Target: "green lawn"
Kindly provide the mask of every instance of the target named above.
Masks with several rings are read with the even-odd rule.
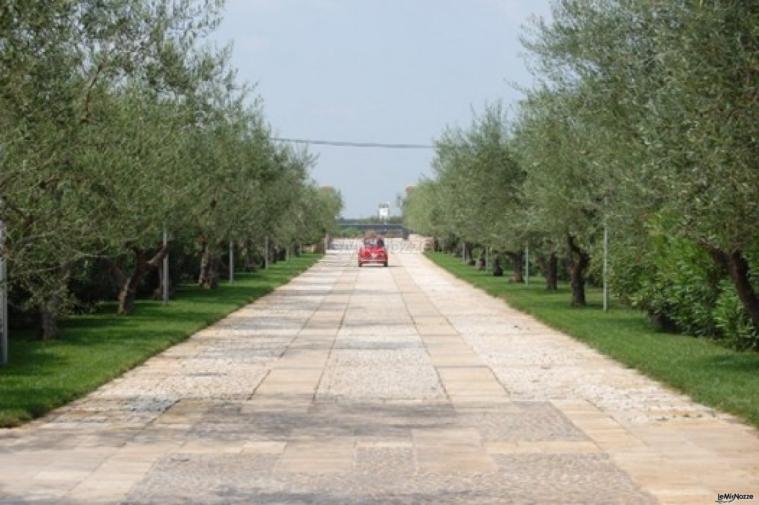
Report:
[[[605,314],[601,309],[601,289],[588,289],[588,306],[584,308],[571,308],[569,286],[563,285],[556,294],[545,291],[542,278],[531,277],[531,285],[509,284],[507,274],[499,278],[463,264],[459,258],[442,253],[429,253],[430,259],[455,275],[495,296],[504,298],[511,306],[534,316],[545,323],[584,342],[622,363],[638,370],[689,395],[696,401],[734,414],[759,427],[759,353],[733,351],[707,339],[656,331],[640,311],[615,305]]]
[[[114,304],[104,304],[97,313],[74,317],[64,322],[62,338],[54,341],[42,342],[31,339],[10,337],[10,366],[0,369],[0,426],[6,427],[20,424],[83,395],[141,363],[151,356],[185,339],[195,332],[220,319],[237,308],[268,293],[310,267],[321,256],[310,254],[274,264],[267,271],[239,274],[234,284],[222,283],[217,290],[206,291],[192,285],[179,286],[175,299],[167,306],[153,300],[139,300],[134,315],[126,317],[114,315]]]

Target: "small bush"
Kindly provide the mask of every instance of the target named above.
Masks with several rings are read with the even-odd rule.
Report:
[[[738,297],[734,287],[729,281],[725,280],[721,284],[722,291],[717,299],[712,313],[714,322],[719,332],[719,337],[737,349],[746,349],[759,350],[759,330],[753,326],[741,302]]]
[[[648,256],[649,268],[640,278],[639,288],[629,296],[633,305],[646,311],[653,320],[668,329],[672,326],[679,331],[699,336],[710,336],[716,334],[717,328],[712,315],[719,291],[715,281],[720,276],[713,261],[703,251],[693,244],[684,240],[670,237],[660,237],[655,243],[655,254]]]

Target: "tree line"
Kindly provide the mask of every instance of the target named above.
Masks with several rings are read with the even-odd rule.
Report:
[[[119,313],[131,313],[136,296],[150,289],[163,258],[169,251],[179,274],[195,275],[200,286],[211,289],[217,285],[226,248],[231,244],[247,267],[259,266],[264,255],[283,256],[303,244],[317,242],[332,227],[343,203],[337,191],[317,187],[308,174],[314,159],[308,152],[274,143],[259,100],[248,86],[238,82],[229,61],[229,50],[214,48],[206,39],[220,21],[222,2],[214,0],[59,0],[45,1],[9,0],[0,4],[0,219],[5,227],[5,239],[0,252],[7,261],[13,313],[39,319],[43,339],[57,335],[60,317],[108,298],[117,298]],[[169,239],[165,246],[161,238],[165,231]]]
[[[644,309],[659,327],[718,338],[738,348],[759,348],[759,120],[759,4],[748,0],[669,1],[563,0],[552,4],[552,21],[533,21],[522,39],[535,80],[513,111],[492,104],[467,127],[449,127],[437,141],[433,177],[420,182],[403,204],[407,226],[438,238],[438,247],[489,248],[496,252],[496,274],[502,260],[510,261],[514,280],[521,281],[525,246],[544,275],[548,289],[556,289],[558,278],[568,278],[573,305],[585,305],[585,285],[600,281],[604,229],[608,230],[611,289],[620,302]]]

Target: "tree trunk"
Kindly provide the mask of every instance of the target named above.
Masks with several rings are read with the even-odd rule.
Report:
[[[507,254],[511,260],[512,264],[512,276],[509,282],[516,283],[523,283],[524,281],[523,273],[524,267],[524,258],[522,252],[507,252]]]
[[[159,265],[157,269],[157,273],[158,281],[156,286],[153,291],[152,298],[156,300],[161,300],[163,293],[163,266]]]
[[[250,240],[245,240],[242,244],[242,248],[240,253],[242,258],[242,262],[244,266],[245,271],[253,272],[257,270],[258,266],[257,262],[258,256],[254,243]]]
[[[220,280],[223,273],[225,279],[229,279],[230,270],[234,268],[234,266],[230,264],[229,259],[229,250],[223,252],[223,254],[219,255],[218,260],[218,267]]]
[[[499,277],[503,276],[503,269],[501,265],[501,260],[499,255],[493,254],[491,262],[492,262],[492,276]]]
[[[278,261],[278,247],[270,242],[269,249],[268,255],[269,253],[269,258],[270,264],[276,264]],[[323,239],[321,249],[326,255],[326,250],[324,246],[326,242]]]
[[[477,268],[478,270],[483,271],[486,269],[486,262],[485,253],[486,252],[482,251],[478,259]]]
[[[146,270],[144,266],[144,258],[140,258],[140,263],[137,264],[131,274],[127,277],[125,282],[121,286],[118,296],[118,308],[117,313],[121,315],[127,315],[132,313],[134,309],[134,303],[136,296],[137,289],[141,281]]]
[[[746,259],[740,251],[736,251],[729,255],[728,264],[728,270],[735,285],[738,296],[744,307],[755,328],[759,330],[759,298],[751,282],[749,265]]]
[[[573,236],[567,235],[567,241],[570,253],[570,261],[569,270],[572,293],[572,306],[586,306],[585,285],[585,276],[591,257],[576,244]]]
[[[48,274],[56,278],[57,286],[58,289],[54,291],[44,300],[39,308],[40,321],[40,325],[38,337],[41,340],[51,340],[57,338],[60,332],[58,324],[58,320],[62,310],[65,295],[68,291],[68,286],[71,270],[71,264],[65,263],[56,270]]]
[[[552,252],[548,257],[542,256],[538,256],[538,263],[546,283],[546,290],[551,291],[556,291],[558,287],[558,259],[555,253]]]
[[[556,291],[558,288],[558,259],[555,253],[551,253],[548,264],[548,276],[546,280],[546,289],[552,291]]]
[[[201,258],[200,272],[198,282],[199,286],[205,289],[215,289],[218,285],[219,281],[218,268],[218,259],[213,252],[212,247],[208,242],[204,242]]]
[[[753,325],[759,330],[759,297],[753,287],[750,277],[750,268],[748,262],[740,250],[727,253],[706,243],[703,244],[714,260],[721,266],[725,267],[736,289],[736,293]]]
[[[39,339],[45,341],[54,339],[58,337],[59,333],[58,321],[56,308],[47,304],[40,309],[40,332]]]
[[[133,252],[135,257],[135,266],[131,273],[127,276],[117,267],[111,269],[116,272],[121,287],[118,296],[118,304],[117,313],[120,315],[126,315],[131,314],[134,310],[134,305],[138,289],[145,274],[151,270],[157,269],[168,252],[168,246],[162,246],[152,258],[147,259],[145,250],[137,248],[133,248]]]
[[[59,334],[58,318],[61,310],[62,300],[60,295],[56,292],[51,295],[47,300],[45,300],[40,308],[40,328],[39,339],[45,341],[57,338]],[[68,283],[68,275],[65,275],[64,281],[63,289]]]
[[[473,257],[473,254],[472,250],[473,248],[472,244],[465,241],[464,244],[464,253],[465,261],[468,266],[473,266],[475,265],[475,261]]]

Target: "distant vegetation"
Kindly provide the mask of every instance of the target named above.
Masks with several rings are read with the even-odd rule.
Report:
[[[738,349],[759,349],[759,120],[759,12],[756,2],[645,2],[572,0],[554,3],[552,21],[535,23],[524,39],[537,82],[510,117],[498,105],[489,107],[466,128],[448,128],[437,143],[433,178],[420,182],[404,203],[405,223],[412,229],[435,237],[438,249],[462,251],[472,265],[488,253],[496,275],[502,274],[504,261],[510,264],[512,282],[522,282],[525,248],[530,247],[532,265],[541,269],[548,290],[556,290],[559,279],[568,278],[572,305],[586,305],[586,284],[598,285],[602,275],[603,230],[608,230],[611,286],[616,301],[644,310],[659,327],[695,335],[712,337]]]
[[[403,224],[403,216],[391,216],[385,219],[381,219],[376,216],[369,216],[371,217],[355,218],[343,218],[342,221],[348,221],[353,223],[370,224]]]
[[[360,229],[348,227],[338,227],[334,233],[334,236],[340,238],[359,238],[364,236],[364,231]]]
[[[382,232],[383,228],[388,224],[396,225],[403,224],[403,216],[393,216],[383,220],[375,216],[374,217],[356,218],[342,218],[337,222],[337,229],[331,234],[335,237],[346,238],[357,238],[362,237],[373,228],[369,227],[354,228],[350,226],[346,226],[346,223],[361,225],[376,225],[376,230],[372,231]],[[401,236],[400,232],[389,233],[394,236]]]

